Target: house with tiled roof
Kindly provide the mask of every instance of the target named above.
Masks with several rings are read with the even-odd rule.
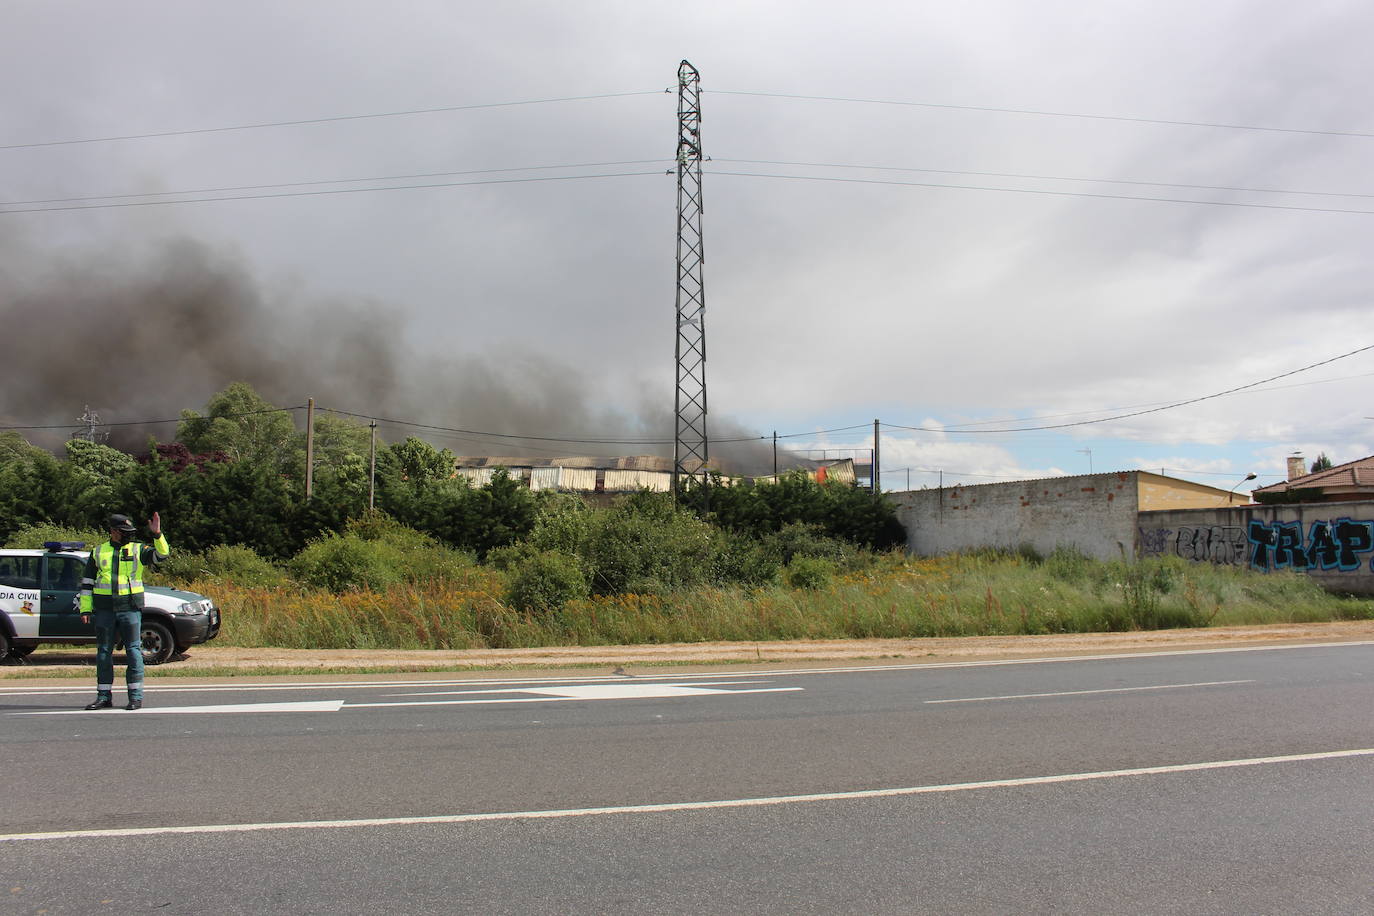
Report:
[[[1374,500],[1374,455],[1306,474],[1303,458],[1294,455],[1288,462],[1289,480],[1251,491],[1255,502],[1263,504],[1290,503],[1317,503]]]

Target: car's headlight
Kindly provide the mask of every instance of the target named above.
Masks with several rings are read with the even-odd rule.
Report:
[[[193,602],[184,602],[178,605],[174,612],[178,614],[187,615],[192,615],[206,613],[206,607],[207,601],[197,601]]]

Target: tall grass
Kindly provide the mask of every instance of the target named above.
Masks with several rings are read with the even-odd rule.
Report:
[[[506,603],[508,572],[472,566],[449,577],[339,593],[288,587],[241,587],[216,579],[189,585],[216,598],[225,615],[220,644],[296,648],[425,648],[446,649],[748,640],[1044,634],[1374,618],[1374,601],[1330,596],[1302,574],[1256,572],[1171,559],[1106,563],[1059,551],[1042,562],[1026,556],[982,553],[921,560],[886,554],[847,572],[790,586],[715,587],[644,594],[632,593],[574,599],[555,610],[521,612]]]

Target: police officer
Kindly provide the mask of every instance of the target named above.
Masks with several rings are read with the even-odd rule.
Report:
[[[117,637],[124,644],[126,653],[127,711],[142,708],[144,666],[141,647],[141,618],[144,601],[143,567],[167,559],[170,547],[162,534],[159,514],[155,511],[148,524],[153,541],[147,544],[135,540],[136,528],[127,516],[118,514],[110,516],[108,524],[110,540],[93,550],[87,563],[79,597],[79,606],[83,623],[94,617],[97,642],[96,669],[98,698],[85,709],[92,710],[112,708],[114,675],[113,652]]]

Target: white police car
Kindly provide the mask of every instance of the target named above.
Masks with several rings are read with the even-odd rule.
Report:
[[[93,644],[95,640],[94,623],[82,623],[77,599],[89,552],[81,549],[85,544],[70,542],[48,542],[43,549],[0,549],[0,661],[24,658],[41,643]],[[214,639],[220,629],[220,612],[210,599],[200,594],[147,585],[142,620],[142,645],[145,664],[156,665],[167,661],[194,645]]]

